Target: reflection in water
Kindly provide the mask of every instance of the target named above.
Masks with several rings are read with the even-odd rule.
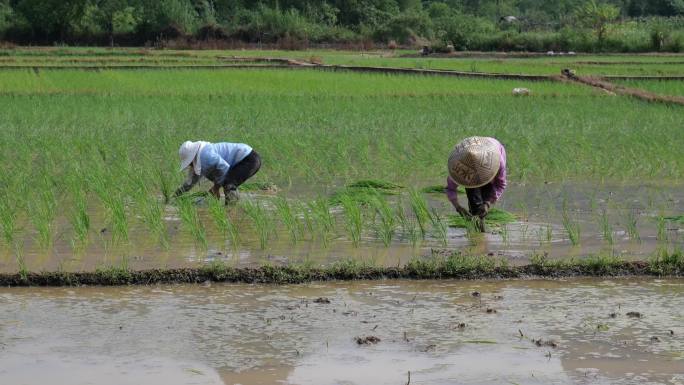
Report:
[[[512,281],[400,281],[354,282],[280,286],[230,285],[179,285],[175,286],[0,289],[0,383],[45,384],[50,376],[70,378],[68,383],[225,384],[363,384],[406,383],[410,370],[412,383],[429,384],[477,383],[559,384],[576,383],[657,383],[681,384],[684,359],[684,280],[626,280]],[[376,345],[358,346],[354,337],[374,335],[382,340]],[[319,296],[331,299],[329,304],[314,302]],[[628,317],[628,312],[639,312],[642,317]]]

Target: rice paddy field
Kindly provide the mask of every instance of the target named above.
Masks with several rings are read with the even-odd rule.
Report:
[[[487,56],[405,57],[415,52],[273,51],[184,51],[71,48],[19,48],[0,52],[0,273],[27,279],[31,274],[81,272],[108,274],[151,269],[204,268],[373,266],[387,268],[440,260],[445,254],[462,269],[471,256],[488,268],[533,264],[551,266],[589,261],[592,266],[626,261],[667,262],[676,274],[684,269],[684,134],[684,106],[650,102],[552,78],[541,81],[325,70],[317,67],[268,66],[257,58],[270,57],[317,61],[330,64],[556,76],[564,67],[591,76],[684,76],[684,55],[516,57]],[[4,351],[0,378],[25,383],[26,356],[45,339],[51,323],[67,324],[71,311],[86,319],[103,319],[99,313],[118,315],[96,325],[111,336],[130,327],[160,329],[167,326],[186,336],[180,344],[149,333],[150,342],[135,365],[125,360],[129,347],[116,343],[110,351],[69,343],[78,334],[91,346],[102,346],[102,335],[84,325],[65,328],[63,335],[49,337],[49,367],[102,380],[95,368],[109,372],[112,384],[145,377],[147,383],[407,383],[446,384],[459,377],[466,366],[446,365],[470,357],[499,357],[504,366],[470,372],[467,383],[682,383],[682,280],[673,277],[580,281],[382,281],[374,283],[317,283],[276,287],[234,284],[181,285],[115,289],[0,289],[0,334]],[[508,187],[482,234],[458,216],[444,195],[447,154],[460,139],[474,135],[497,137],[508,149]],[[240,189],[240,201],[228,205],[208,196],[206,182],[178,199],[172,195],[185,176],[179,172],[178,147],[185,140],[248,142],[264,159],[260,172]],[[666,95],[684,96],[684,80],[624,80],[614,83]],[[136,311],[179,320],[174,325],[140,324]],[[197,336],[217,330],[222,319],[241,333],[240,337],[219,333],[211,342]],[[218,304],[242,309],[252,325],[248,327]],[[25,301],[52,315],[50,320],[20,310]],[[529,97],[511,96],[515,87],[529,88]],[[175,368],[179,373],[161,377],[158,368]],[[349,369],[354,362],[368,362],[359,373]],[[264,335],[267,345],[254,345]]]

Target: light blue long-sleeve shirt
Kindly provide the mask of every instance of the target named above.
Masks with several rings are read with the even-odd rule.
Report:
[[[200,175],[194,174],[194,168],[190,167],[188,179],[183,185],[183,189],[187,190],[197,183],[202,176],[210,180],[216,184],[223,184],[225,178],[230,168],[240,162],[252,152],[252,148],[248,144],[238,143],[221,142],[219,143],[211,143],[204,146],[198,155],[201,167]]]

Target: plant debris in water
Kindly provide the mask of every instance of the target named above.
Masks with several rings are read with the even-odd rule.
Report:
[[[326,297],[321,297],[317,298],[313,301],[314,303],[325,304],[329,304],[332,302]]]
[[[669,216],[663,218],[666,220],[667,220],[679,223],[684,224],[684,215],[680,215],[676,216]]]
[[[492,208],[489,213],[485,219],[485,224],[489,227],[499,227],[506,224],[511,223],[516,221],[516,216],[509,212],[496,208]],[[468,220],[457,214],[453,214],[448,216],[448,223],[450,227],[463,228],[469,228],[472,226],[468,221]]]
[[[384,181],[380,180],[361,180],[347,185],[348,188],[370,188],[382,190],[395,190],[404,188],[404,186],[391,182]]]
[[[379,343],[381,340],[380,338],[370,335],[372,336],[358,337],[360,336],[355,337],[356,343],[359,345],[371,345]]]
[[[550,340],[546,340],[539,338],[541,339],[532,339],[532,341],[536,346],[541,347],[546,347],[557,348],[558,344],[554,341]]]
[[[633,311],[626,313],[627,316],[631,318],[642,318],[643,315],[639,312]]]
[[[433,194],[442,194],[446,192],[446,186],[442,185],[430,185],[432,186],[427,186],[422,188],[420,191],[424,193]],[[460,185],[457,189],[458,193],[465,194],[465,189],[461,186]]]
[[[280,190],[277,185],[271,182],[248,182],[241,185],[240,189],[244,191],[259,191],[271,193],[276,193]]]

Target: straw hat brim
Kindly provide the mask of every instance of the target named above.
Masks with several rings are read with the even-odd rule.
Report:
[[[456,183],[467,188],[476,188],[481,187],[489,183],[494,179],[500,168],[500,151],[495,142],[485,137],[470,137],[465,139],[455,146],[449,157],[448,166],[449,174]]]

